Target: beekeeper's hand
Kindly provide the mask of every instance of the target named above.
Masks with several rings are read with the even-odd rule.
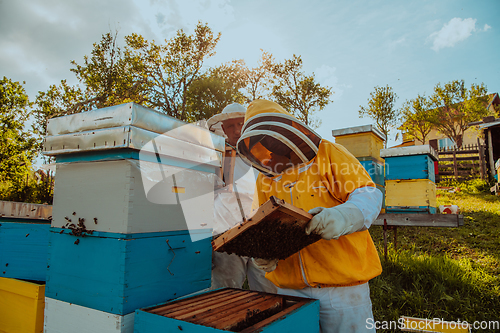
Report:
[[[350,234],[357,231],[365,230],[364,217],[360,209],[352,203],[348,202],[331,208],[317,207],[310,210],[309,213],[314,216],[306,227],[305,231],[308,235],[312,233],[320,235],[325,240],[337,239],[341,236]]]
[[[256,267],[267,272],[271,272],[275,270],[277,266],[277,264],[279,260],[277,259],[266,259],[256,258],[252,258],[252,260]]]

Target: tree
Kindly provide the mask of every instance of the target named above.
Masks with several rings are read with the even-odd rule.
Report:
[[[395,103],[398,97],[391,87],[387,86],[383,87],[376,86],[374,92],[370,92],[370,99],[368,99],[368,107],[364,107],[360,105],[359,116],[361,118],[366,115],[375,120],[376,126],[387,138],[391,127],[395,126],[399,118],[399,110],[395,108]],[[387,139],[385,142],[385,147],[387,148]]]
[[[40,144],[46,134],[46,126],[48,119],[58,116],[90,110],[92,106],[85,102],[85,95],[79,87],[75,86],[71,86],[67,84],[66,80],[61,80],[60,85],[51,85],[46,92],[39,91],[36,97],[33,109],[33,114],[36,122],[33,125],[33,132],[40,136]]]
[[[246,84],[245,89],[247,93],[247,100],[250,101],[257,99],[263,99],[268,98],[269,94],[269,86],[272,81],[272,72],[274,61],[272,54],[264,51],[261,48],[262,55],[257,67],[251,68],[252,69],[246,68],[245,71]]]
[[[417,140],[424,144],[433,127],[432,121],[432,115],[430,111],[430,102],[428,98],[419,94],[417,98],[406,101],[403,106],[401,111],[403,116],[404,121],[402,126],[409,137]]]
[[[463,135],[470,122],[476,121],[481,119],[488,114],[487,104],[487,89],[483,83],[479,84],[471,84],[470,88],[465,87],[464,80],[455,80],[447,83],[442,86],[439,82],[434,88],[434,92],[431,97],[431,104],[434,109],[432,111],[432,122],[438,131],[454,141],[457,147],[461,147]]]
[[[22,183],[36,155],[36,142],[32,135],[26,130],[24,125],[30,115],[29,110],[30,103],[24,88],[19,82],[15,82],[5,76],[0,81],[0,125],[1,129],[0,138],[0,182]]]
[[[292,59],[286,60],[282,63],[272,65],[272,72],[274,76],[274,85],[272,89],[272,98],[286,110],[296,116],[296,118],[312,128],[318,128],[322,121],[312,118],[312,114],[325,108],[330,101],[330,97],[333,93],[330,87],[323,87],[315,81],[314,73],[308,77],[302,70],[302,60],[300,56],[293,55]]]
[[[117,45],[117,39],[118,33],[113,34],[110,32],[102,35],[101,42],[93,44],[93,49],[90,57],[84,55],[84,65],[78,65],[74,59],[71,63],[75,68],[70,69],[85,88],[84,93],[85,98],[75,104],[67,110],[67,113],[74,113],[84,111],[87,109],[101,108],[124,103],[131,102],[142,104],[147,100],[145,94],[147,82],[147,78],[142,71],[142,65],[141,60],[127,52],[125,57]]]
[[[157,45],[154,41],[149,42],[140,35],[134,34],[126,37],[127,47],[127,57],[141,60],[135,66],[140,66],[147,80],[146,88],[147,102],[158,110],[181,120],[187,120],[187,92],[195,80],[201,76],[204,61],[215,54],[214,50],[220,38],[220,33],[215,36],[209,27],[198,22],[193,35],[187,35],[182,29],[177,31],[177,35],[173,38],[165,41],[165,45]]]
[[[245,72],[243,60],[237,60],[212,68],[195,80],[190,86],[187,92],[187,115],[186,120],[192,122],[202,119],[207,119],[216,114],[221,112],[225,106],[235,102],[240,103],[245,103],[245,97],[239,90],[245,86]]]

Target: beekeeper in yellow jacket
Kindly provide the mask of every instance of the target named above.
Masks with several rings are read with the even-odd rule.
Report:
[[[373,317],[368,281],[380,274],[382,270],[377,251],[367,230],[381,211],[382,195],[358,160],[342,146],[323,139],[311,129],[296,119],[276,103],[264,100],[255,100],[247,108],[242,134],[237,143],[238,152],[260,172],[256,184],[259,206],[273,195],[314,215],[305,232],[321,235],[322,239],[284,260],[269,258],[254,258],[255,263],[266,272],[266,277],[276,285],[280,294],[320,299],[320,325],[322,332],[369,332],[367,325]]]

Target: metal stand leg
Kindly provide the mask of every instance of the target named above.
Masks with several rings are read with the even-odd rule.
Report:
[[[384,243],[384,255],[386,262],[387,260],[387,228],[388,228],[386,219],[384,219],[383,233]]]

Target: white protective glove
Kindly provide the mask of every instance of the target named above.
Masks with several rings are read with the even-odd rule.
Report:
[[[306,227],[305,231],[308,235],[312,233],[320,235],[325,240],[337,239],[341,236],[350,234],[359,231],[366,230],[363,213],[353,203],[347,202],[345,203],[331,208],[317,207],[312,209],[308,212],[314,216]]]
[[[252,260],[256,267],[267,272],[271,272],[275,270],[277,266],[277,264],[279,260],[277,259],[266,259],[256,258],[252,258]]]

